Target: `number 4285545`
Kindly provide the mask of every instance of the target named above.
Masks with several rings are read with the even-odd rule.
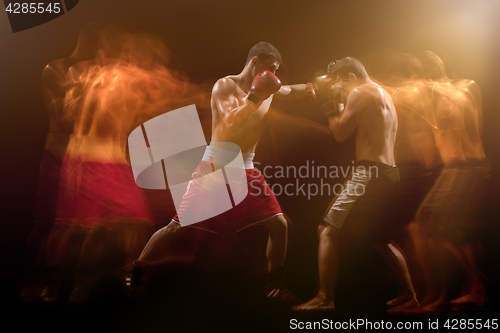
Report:
[[[48,5],[44,3],[9,3],[6,8],[6,12],[11,13],[17,14],[36,13],[42,13],[46,12],[51,13],[56,13],[56,14],[61,12],[61,3],[49,3]]]
[[[498,319],[485,319],[487,320],[481,319],[448,319],[443,326],[447,329],[494,329],[494,330],[498,329]]]

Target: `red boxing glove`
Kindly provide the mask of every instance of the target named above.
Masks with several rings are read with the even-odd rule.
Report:
[[[268,98],[273,94],[277,92],[281,87],[281,81],[271,72],[267,70],[263,72],[256,75],[252,83],[251,88],[246,98],[246,102],[252,105],[256,110],[264,100]]]

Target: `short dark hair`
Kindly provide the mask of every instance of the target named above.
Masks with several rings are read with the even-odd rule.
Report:
[[[328,74],[337,75],[347,77],[350,72],[356,75],[356,77],[364,79],[370,79],[364,67],[359,60],[351,57],[346,57],[339,60],[332,61],[328,66]]]
[[[424,70],[426,74],[431,76],[430,79],[435,80],[446,79],[448,78],[446,72],[444,64],[441,59],[438,55],[431,51],[425,51],[416,55],[419,60],[420,60]]]
[[[282,61],[282,58],[280,52],[271,44],[267,42],[261,41],[253,46],[250,50],[247,59],[246,63],[249,64],[248,63],[252,58],[256,56],[262,60],[271,59],[278,61],[281,65]]]

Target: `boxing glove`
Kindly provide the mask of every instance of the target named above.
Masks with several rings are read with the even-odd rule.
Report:
[[[312,82],[308,82],[306,85],[305,90],[306,93],[310,95],[316,100],[318,101],[318,98],[315,91],[314,86]]]
[[[246,102],[251,105],[256,109],[260,106],[262,102],[278,91],[281,87],[281,81],[271,72],[266,70],[266,71],[260,73],[255,76],[253,81],[249,92],[246,98]]]
[[[324,75],[314,79],[310,86],[311,94],[322,106],[323,113],[327,118],[335,116],[339,111],[337,106],[340,102],[342,91],[340,87],[335,84],[341,79],[337,75],[335,78],[330,75]],[[307,85],[305,90],[308,91]]]

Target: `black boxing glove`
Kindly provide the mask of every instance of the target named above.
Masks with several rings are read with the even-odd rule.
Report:
[[[329,118],[334,116],[339,113],[338,105],[340,101],[342,93],[342,89],[338,86],[336,84],[340,79],[337,75],[334,79],[331,75],[324,75],[314,79],[310,86],[311,95],[322,105],[322,110],[325,117]],[[307,92],[307,85],[306,90]]]

